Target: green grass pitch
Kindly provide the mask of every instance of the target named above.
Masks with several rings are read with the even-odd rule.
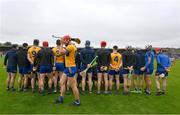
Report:
[[[95,114],[107,114],[105,113],[114,114],[118,113],[127,114],[125,113],[131,114],[148,113],[148,114],[175,113],[180,113],[180,60],[175,63],[172,68],[168,78],[167,93],[165,96],[156,96],[155,93],[156,89],[155,86],[154,75],[152,80],[153,84],[151,97],[144,94],[140,95],[141,94],[131,94],[130,96],[126,96],[122,95],[122,87],[121,90],[121,94],[119,95],[111,94],[113,95],[96,95],[96,94],[81,96],[81,100],[82,104],[80,107],[73,107],[68,105],[73,101],[73,95],[65,95],[65,103],[62,105],[58,105],[54,104],[54,99],[58,97],[58,94],[53,94],[44,96],[40,96],[38,93],[32,94],[30,90],[26,93],[20,92],[22,93],[16,92],[6,92],[6,70],[2,68],[3,59],[1,57],[0,62],[0,114],[4,114],[9,113],[9,114],[18,113],[18,114],[25,113],[36,113],[40,114],[47,113],[56,114],[54,113],[67,114],[78,114],[82,113],[86,114],[90,113]],[[16,78],[16,82],[15,86],[17,87],[17,81],[18,75]]]

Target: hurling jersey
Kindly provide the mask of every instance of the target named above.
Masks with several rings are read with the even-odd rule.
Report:
[[[60,51],[60,49],[56,47],[55,46],[52,50],[54,54],[54,55],[56,58],[55,62],[58,63],[64,63],[64,56],[60,53],[59,49]]]
[[[28,54],[29,54],[32,61],[34,62],[34,60],[37,54],[41,49],[40,47],[36,46],[31,46],[28,50]]]
[[[111,53],[111,64],[113,66],[109,68],[112,70],[118,68],[119,68],[120,65],[122,61],[122,57],[120,53],[114,52],[116,53]]]
[[[67,48],[64,48],[68,51],[67,52],[65,56],[65,66],[68,67],[72,67],[76,66],[75,61],[75,54],[77,50],[76,46],[72,44],[69,45],[65,47]]]

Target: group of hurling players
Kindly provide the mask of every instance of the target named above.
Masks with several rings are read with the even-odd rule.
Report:
[[[106,41],[100,41],[100,48],[96,50],[91,47],[91,41],[87,40],[85,42],[85,47],[78,50],[75,44],[71,39],[70,35],[66,35],[60,39],[56,40],[56,46],[52,48],[49,47],[48,41],[43,41],[41,48],[39,45],[39,40],[34,38],[33,45],[29,46],[24,42],[20,48],[16,45],[12,45],[12,47],[6,54],[4,60],[4,65],[7,69],[7,91],[16,91],[16,88],[14,87],[16,75],[18,70],[19,75],[18,80],[18,85],[17,92],[27,92],[32,89],[32,93],[39,92],[40,95],[44,95],[54,93],[60,93],[59,97],[54,102],[60,104],[64,103],[64,98],[65,94],[74,94],[74,100],[72,105],[77,106],[81,105],[80,98],[79,89],[82,96],[84,95],[96,93],[98,95],[104,94],[105,95],[111,95],[113,92],[117,95],[121,94],[126,95],[130,95],[130,93],[137,93],[141,94],[144,93],[147,95],[151,95],[151,88],[152,84],[151,79],[154,72],[156,85],[157,90],[156,95],[165,95],[166,91],[166,81],[171,65],[170,58],[165,54],[161,48],[153,50],[152,45],[146,46],[145,50],[139,49],[133,49],[132,46],[127,46],[124,52],[119,52],[118,46],[114,45],[112,49],[106,49],[107,44]],[[154,69],[154,62],[155,58],[158,66]],[[81,74],[83,72],[86,74]]]

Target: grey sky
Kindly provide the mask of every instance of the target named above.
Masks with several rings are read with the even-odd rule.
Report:
[[[79,47],[84,46],[84,42],[88,39],[92,41],[92,46],[99,47],[99,42],[102,40],[106,40],[108,44],[108,47],[112,47],[113,45],[117,45],[120,47],[124,47],[130,44],[137,47],[143,47],[147,44],[151,44],[157,47],[180,47],[180,0],[0,0],[0,27],[1,25],[0,34],[0,42],[4,42],[9,41],[20,44],[24,42],[29,42],[27,43],[32,44],[33,39],[37,38],[41,41],[46,40],[50,42],[51,46],[55,45],[55,39],[51,38],[52,33],[53,34],[60,36],[67,34],[73,37],[78,37],[82,39],[82,43]]]

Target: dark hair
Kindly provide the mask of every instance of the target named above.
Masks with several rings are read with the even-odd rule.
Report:
[[[126,50],[132,50],[133,49],[132,46],[130,46],[130,45],[126,47]]]
[[[26,47],[28,46],[28,43],[22,43],[24,44],[21,46]]]
[[[34,45],[39,45],[39,40],[38,39],[34,39],[33,44]]]
[[[86,40],[85,45],[87,47],[91,46],[90,45],[90,41],[88,40]]]
[[[114,48],[113,49],[117,50],[118,48],[118,46],[116,45],[112,47]]]
[[[61,43],[62,42],[58,39],[57,41],[56,39],[56,45],[60,45]]]

